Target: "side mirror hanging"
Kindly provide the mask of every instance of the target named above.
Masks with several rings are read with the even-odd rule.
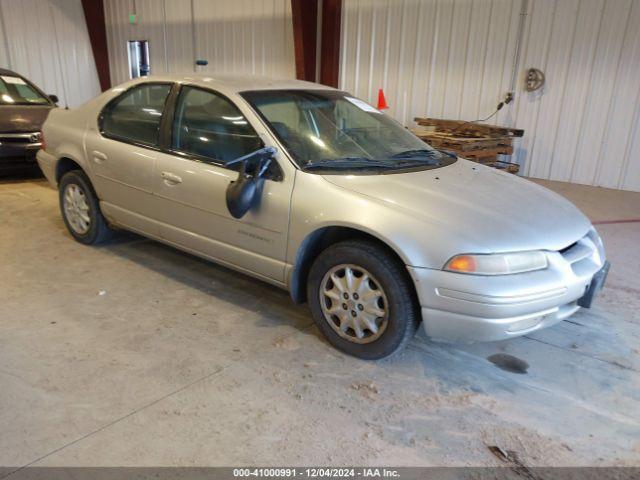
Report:
[[[225,164],[227,166],[238,163],[241,164],[239,175],[237,180],[230,183],[227,188],[226,193],[226,201],[227,207],[231,215],[235,218],[242,218],[254,204],[258,190],[259,183],[268,169],[277,150],[273,147],[266,147],[239,158],[230,161]]]

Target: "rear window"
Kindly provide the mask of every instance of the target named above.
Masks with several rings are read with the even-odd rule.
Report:
[[[7,105],[50,105],[50,100],[37,91],[37,89],[18,76],[0,75],[0,104]]]
[[[155,147],[159,146],[159,129],[166,100],[171,89],[171,84],[144,84],[129,90],[109,103],[102,112],[100,123],[101,132],[107,137],[132,143]]]

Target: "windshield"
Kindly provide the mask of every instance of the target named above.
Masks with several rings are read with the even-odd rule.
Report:
[[[294,158],[301,168],[310,170],[317,167],[321,169],[372,169],[407,168],[421,166],[432,168],[452,163],[455,159],[434,149],[389,117],[362,101],[342,92],[330,90],[307,91],[303,90],[245,91],[243,96],[263,118]]]
[[[49,99],[39,93],[36,89],[21,78],[16,76],[0,75],[0,104],[7,105],[50,105]]]

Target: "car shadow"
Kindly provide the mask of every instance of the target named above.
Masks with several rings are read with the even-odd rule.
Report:
[[[299,330],[318,336],[315,328],[311,328],[313,321],[306,305],[295,305],[287,291],[226,267],[133,233],[121,231],[111,242],[98,248],[103,251],[135,263],[191,288],[243,309],[250,307],[261,314],[261,326],[289,325]]]

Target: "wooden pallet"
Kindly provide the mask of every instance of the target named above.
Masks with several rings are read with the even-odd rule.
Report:
[[[511,143],[511,139],[507,137],[499,138],[484,137],[482,138],[468,138],[456,136],[452,136],[438,132],[425,132],[414,129],[414,133],[423,138],[427,139],[430,144],[437,148],[450,149],[463,152],[469,152],[485,150],[507,150],[512,149]],[[505,153],[503,154],[511,154],[512,152]]]
[[[464,134],[464,136],[469,136],[473,134],[482,135],[504,136],[513,137],[522,137],[524,134],[524,130],[504,127],[493,125],[474,123],[458,120],[440,119],[416,117],[415,120],[418,125],[423,126],[429,126],[436,127],[438,131],[445,132],[449,132],[454,131],[459,134]]]
[[[518,173],[519,165],[498,159],[498,155],[509,155],[513,154],[512,138],[520,137],[524,134],[523,130],[514,129],[490,125],[478,124],[455,120],[445,120],[429,118],[415,118],[418,126],[411,131],[416,135],[434,147],[440,149],[452,151],[461,157],[513,173]]]

